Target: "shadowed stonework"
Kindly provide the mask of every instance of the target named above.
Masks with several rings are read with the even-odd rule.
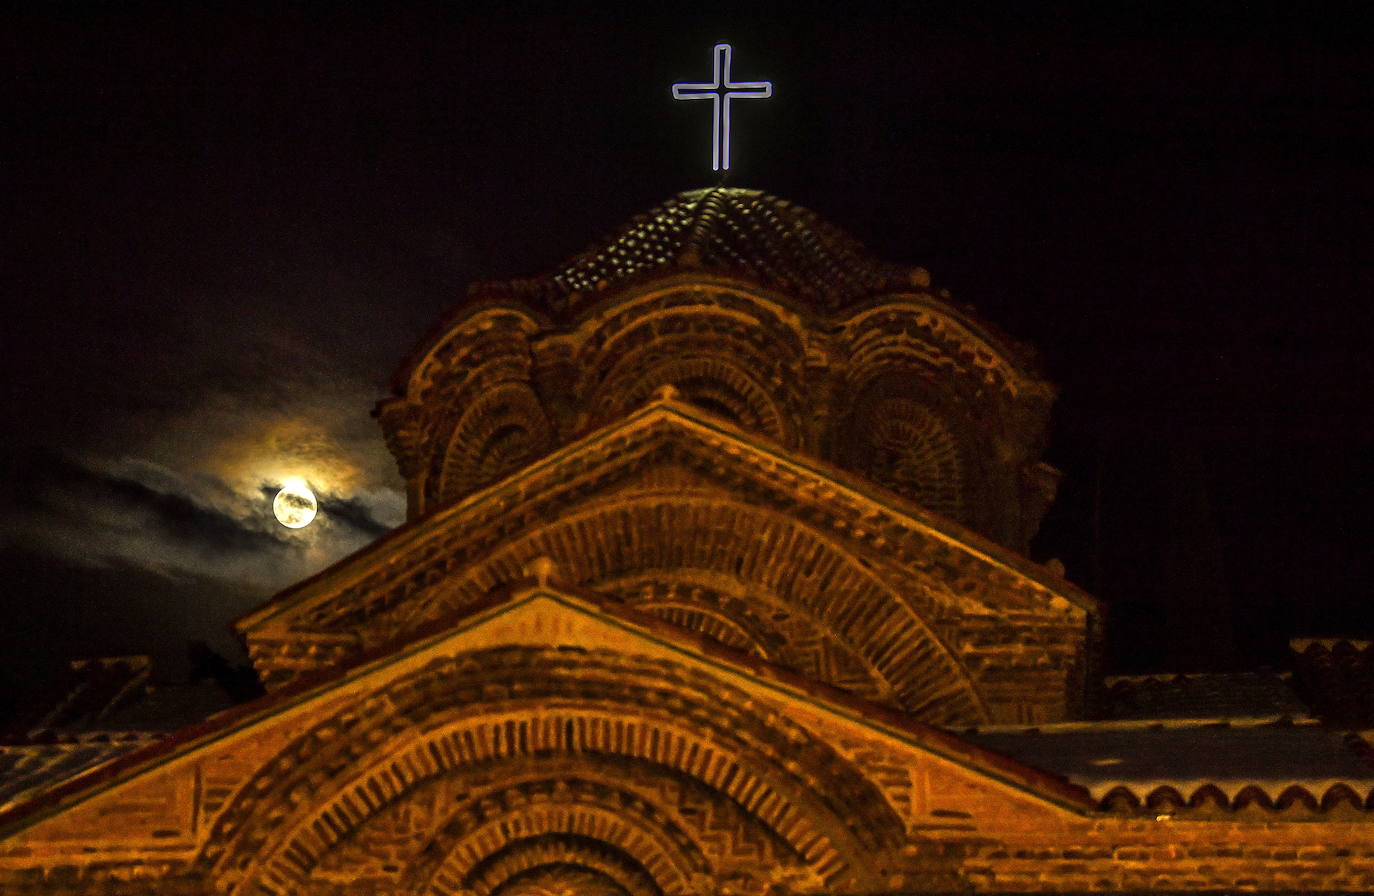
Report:
[[[1087,720],[1103,623],[1098,601],[1024,555],[1059,477],[1042,459],[1053,392],[1028,352],[951,302],[923,270],[883,264],[814,214],[752,190],[714,189],[677,196],[541,279],[482,285],[409,356],[377,413],[410,493],[407,524],[235,621],[268,694],[175,731],[133,729],[146,668],[134,660],[80,667],[89,678],[39,732],[0,748],[0,892],[268,896],[777,896],[830,893],[1374,889],[1374,770],[1363,738],[1317,724],[1276,677],[1112,681],[1114,720]]]

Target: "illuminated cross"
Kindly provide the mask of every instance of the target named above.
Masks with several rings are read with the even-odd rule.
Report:
[[[726,43],[719,43],[714,48],[713,83],[679,83],[672,86],[673,98],[682,100],[709,99],[713,101],[714,126],[713,133],[713,170],[728,170],[730,166],[730,103],[732,99],[744,99],[767,98],[771,96],[772,84],[767,81],[733,82],[730,75],[732,47]]]

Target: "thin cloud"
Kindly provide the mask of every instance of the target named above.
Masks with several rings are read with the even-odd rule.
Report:
[[[283,587],[358,549],[391,527],[379,518],[388,500],[371,501],[367,495],[348,497],[324,494],[319,522],[299,531],[281,527],[271,514],[271,497],[275,492],[268,482],[245,494],[219,479],[203,475],[188,477],[147,461],[126,461],[112,466],[45,452],[25,462],[27,486],[5,524],[7,546],[92,567],[134,566],[174,579],[220,581],[236,587],[265,591]]]

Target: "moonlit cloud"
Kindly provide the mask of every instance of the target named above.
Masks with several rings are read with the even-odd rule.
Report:
[[[69,562],[96,567],[131,565],[175,579],[207,579],[267,593],[284,586],[361,547],[391,526],[392,518],[377,519],[391,510],[385,497],[323,495],[320,519],[308,529],[293,531],[279,525],[271,514],[272,488],[266,484],[247,494],[220,480],[202,475],[185,477],[167,468],[139,460],[111,464],[52,456],[33,459],[28,493],[21,508],[30,522],[23,528],[7,526],[9,545],[61,557]]]
[[[215,581],[267,595],[353,552],[404,520],[404,500],[399,477],[369,411],[380,391],[374,384],[278,329],[227,324],[220,340],[203,352],[188,347],[169,366],[195,382],[192,393],[142,416],[137,427],[121,433],[122,452],[112,456],[97,444],[78,454],[39,448],[20,461],[25,487],[6,541],[29,551],[88,566],[130,565],[168,577]],[[270,504],[282,482],[293,476],[306,480],[319,499],[321,514],[313,525],[292,532],[275,521]]]

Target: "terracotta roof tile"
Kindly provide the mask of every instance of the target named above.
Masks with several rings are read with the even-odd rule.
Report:
[[[1286,717],[1296,720],[1308,717],[1308,709],[1293,688],[1290,675],[1271,671],[1174,675],[1116,676],[1105,679],[1107,691],[1106,716],[1110,719],[1274,719]]]
[[[671,269],[694,269],[742,276],[830,310],[882,293],[912,287],[911,269],[879,261],[855,239],[801,206],[756,190],[721,187],[682,193],[634,219],[612,236],[588,248],[543,277],[473,285],[470,293],[490,298],[509,298],[574,314],[607,287]]]
[[[1374,766],[1360,755],[1359,738],[1319,725],[1266,724],[1248,725],[1148,722],[1130,723],[1075,723],[1021,730],[989,729],[966,733],[969,741],[1034,767],[1062,776],[1088,790],[1097,801],[1105,801],[1115,791],[1126,791],[1142,804],[1154,793],[1169,787],[1186,801],[1203,789],[1214,789],[1232,804],[1248,790],[1259,790],[1270,802],[1278,802],[1285,792],[1296,786],[1320,801],[1331,789],[1344,785],[1365,801],[1374,791]]]

